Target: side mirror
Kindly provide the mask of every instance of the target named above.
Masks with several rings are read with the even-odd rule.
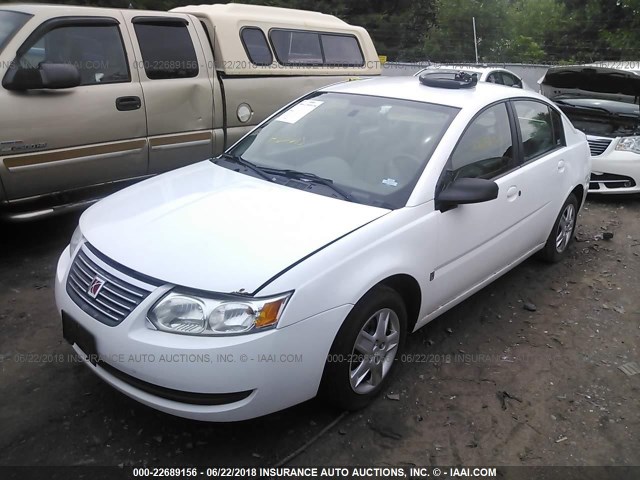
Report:
[[[443,211],[450,209],[458,205],[480,203],[492,200],[497,198],[499,190],[498,186],[494,181],[477,178],[461,178],[454,181],[437,196],[436,201],[437,208]]]
[[[57,89],[72,88],[80,85],[81,79],[79,70],[71,64],[41,63],[38,68],[23,68],[15,66],[9,69],[2,82],[3,87],[8,90],[22,91],[33,89]]]

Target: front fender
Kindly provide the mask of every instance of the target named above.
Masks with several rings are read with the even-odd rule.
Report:
[[[305,260],[274,280],[259,292],[260,297],[289,290],[296,290],[282,318],[280,326],[287,326],[324,311],[345,305],[354,305],[366,292],[385,279],[398,274],[408,275],[417,280],[421,286],[435,267],[437,258],[436,216],[432,201],[422,205],[398,209],[355,231]],[[424,301],[425,295],[424,288],[421,288]],[[422,309],[427,308],[422,301]]]

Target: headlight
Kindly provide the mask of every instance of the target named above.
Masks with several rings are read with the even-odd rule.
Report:
[[[78,226],[75,230],[70,241],[70,255],[72,258],[77,248],[80,244],[84,242],[84,238],[81,232],[79,224]]]
[[[276,296],[264,298],[258,298],[235,296],[221,296],[217,298],[207,298],[179,292],[169,292],[149,310],[147,319],[159,330],[169,332],[193,335],[208,335],[208,336],[252,333],[275,327],[290,297],[292,292]]]
[[[621,151],[630,151],[635,153],[640,154],[640,136],[633,136],[629,137],[622,137],[619,141],[615,148],[616,150]]]

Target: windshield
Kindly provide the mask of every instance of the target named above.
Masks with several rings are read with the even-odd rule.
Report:
[[[26,14],[12,11],[0,10],[0,53],[12,37],[26,22],[30,16]]]
[[[310,173],[331,182],[332,186],[347,194],[348,199],[359,203],[393,209],[404,206],[439,141],[458,111],[456,108],[426,103],[361,95],[320,92],[310,95],[255,130],[228,152],[262,168]],[[325,182],[312,193],[326,194],[329,190]],[[301,182],[297,181],[290,186],[297,188]],[[313,176],[304,179],[314,184]],[[287,180],[279,183],[289,184]]]

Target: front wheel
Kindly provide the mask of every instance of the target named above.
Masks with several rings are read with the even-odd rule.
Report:
[[[560,261],[565,254],[573,238],[578,212],[578,200],[574,194],[570,194],[565,202],[543,249],[540,253],[540,258],[548,262],[553,263]]]
[[[406,337],[407,321],[406,309],[401,297],[395,290],[385,286],[378,286],[371,290],[354,306],[334,340],[325,368],[321,388],[321,395],[331,403],[340,408],[354,410],[365,407],[387,385]]]

